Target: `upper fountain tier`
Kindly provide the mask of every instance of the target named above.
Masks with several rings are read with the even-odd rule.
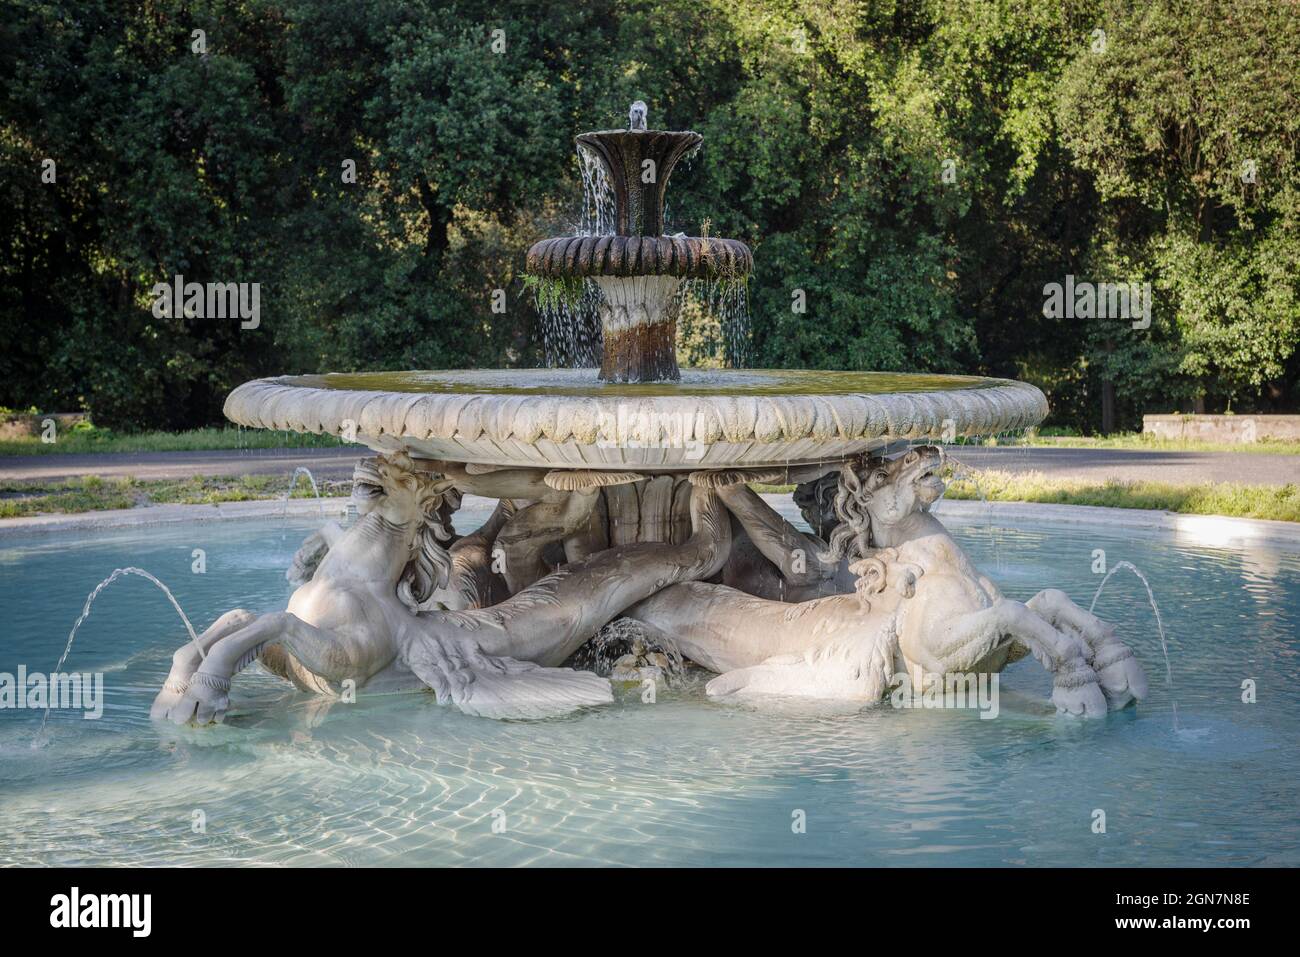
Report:
[[[680,282],[684,279],[742,280],[752,269],[752,255],[746,245],[734,240],[664,235],[664,196],[672,171],[682,157],[699,146],[703,137],[692,131],[673,132],[646,129],[646,106],[639,100],[631,106],[628,129],[587,132],[576,137],[579,153],[596,161],[599,191],[612,197],[614,233],[553,238],[533,244],[527,255],[527,272],[553,280],[591,279],[602,293],[597,307],[601,322],[603,353],[599,379],[612,383],[675,382],[681,378],[676,356],[676,317]],[[596,196],[600,208],[606,196]]]
[[[743,277],[752,269],[752,254],[745,244],[735,240],[664,235],[664,197],[673,169],[681,158],[699,147],[703,139],[697,132],[649,130],[645,128],[646,108],[640,100],[631,107],[629,129],[586,132],[575,137],[579,148],[597,159],[614,203],[613,234],[559,237],[536,242],[527,253],[527,269],[531,274],[555,278],[665,276],[684,278]]]

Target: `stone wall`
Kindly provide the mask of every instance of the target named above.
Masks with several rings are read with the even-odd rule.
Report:
[[[1163,438],[1195,440],[1244,444],[1266,439],[1300,441],[1300,415],[1190,415],[1171,414],[1167,415],[1143,415],[1143,433]]]

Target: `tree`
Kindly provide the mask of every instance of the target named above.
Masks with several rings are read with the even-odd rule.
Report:
[[[1107,8],[1105,51],[1082,50],[1067,70],[1058,95],[1057,119],[1062,139],[1077,165],[1092,175],[1099,197],[1098,229],[1084,258],[1091,274],[1104,276],[1116,263],[1127,262],[1151,279],[1156,296],[1151,332],[1093,331],[1087,349],[1093,364],[1116,383],[1130,415],[1172,397],[1201,406],[1253,399],[1267,380],[1281,376],[1300,339],[1300,283],[1294,266],[1300,256],[1300,183],[1297,147],[1300,142],[1300,24],[1293,4],[1216,4],[1203,0],[1160,0],[1143,4],[1113,3]]]
[[[542,328],[520,281],[524,251],[537,239],[571,232],[579,219],[580,183],[573,134],[623,123],[631,100],[647,101],[652,126],[701,131],[702,153],[679,166],[668,194],[670,230],[742,239],[753,247],[751,362],[762,366],[971,372],[1027,378],[1047,390],[1055,422],[1095,430],[1107,396],[1120,423],[1134,424],[1141,410],[1168,406],[1296,407],[1300,193],[1296,163],[1300,42],[1295,4],[1095,0],[753,0],[602,0],[574,5],[525,0],[317,0],[51,4],[10,0],[0,21],[0,231],[0,405],[89,410],[102,425],[173,428],[219,421],[224,395],[245,378],[280,373],[540,364]],[[1151,282],[1156,299],[1150,328],[1043,316],[1044,286],[1065,278]],[[259,283],[261,324],[152,314],[150,289],[180,274],[188,280]],[[694,361],[720,362],[725,333],[700,315],[682,326]]]

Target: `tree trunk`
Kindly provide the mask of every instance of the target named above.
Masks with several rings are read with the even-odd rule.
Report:
[[[449,245],[449,227],[452,217],[451,207],[440,202],[440,198],[425,176],[419,175],[416,180],[420,200],[429,218],[425,249],[425,263],[428,275],[436,275],[441,263],[443,255]]]
[[[1110,380],[1102,381],[1101,394],[1102,409],[1101,414],[1101,433],[1108,435],[1116,430],[1116,399],[1114,382]]]

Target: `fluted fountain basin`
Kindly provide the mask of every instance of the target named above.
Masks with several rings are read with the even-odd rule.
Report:
[[[1039,423],[1048,411],[1044,395],[1034,386],[1010,380],[969,376],[865,372],[683,369],[680,382],[603,385],[590,369],[537,369],[377,372],[274,377],[246,382],[227,397],[226,417],[243,426],[336,435],[385,453],[405,448],[413,456],[495,466],[617,469],[629,467],[664,472],[726,467],[778,467],[847,456],[908,439],[951,439],[1019,431]]]

